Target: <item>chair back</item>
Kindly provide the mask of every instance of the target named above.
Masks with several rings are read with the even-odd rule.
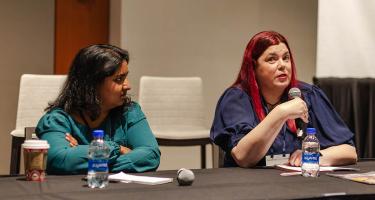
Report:
[[[63,85],[66,79],[66,75],[45,75],[25,74],[21,76],[19,94],[17,113],[16,125],[16,129],[11,133],[13,136],[24,137],[24,127],[35,127],[37,123],[44,113],[44,109],[47,107],[49,102],[55,100]]]
[[[151,127],[155,131],[182,130],[189,131],[207,129],[205,126],[204,100],[203,96],[202,79],[199,77],[159,77],[143,76],[140,80],[139,101]]]

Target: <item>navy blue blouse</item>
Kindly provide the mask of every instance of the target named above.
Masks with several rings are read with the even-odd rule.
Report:
[[[225,151],[224,166],[228,167],[233,166],[238,166],[231,156],[231,150],[240,140],[243,137],[259,124],[259,122],[251,102],[251,97],[242,89],[235,87],[231,87],[226,90],[219,100],[217,105],[213,122],[210,133],[210,137],[213,142],[221,147]],[[353,138],[354,134],[349,129],[335,110],[322,90],[315,86],[306,83],[300,82],[299,87],[302,93],[304,101],[306,102],[309,112],[309,120],[308,127],[312,127],[316,128],[318,138],[322,149],[341,144],[349,144],[354,146]],[[301,141],[296,136],[285,124],[268,151],[267,155],[273,154],[292,153],[296,150],[301,148]],[[264,157],[257,165],[265,165]],[[264,103],[263,108],[267,114],[267,109]],[[283,152],[284,143],[285,141],[285,149]]]

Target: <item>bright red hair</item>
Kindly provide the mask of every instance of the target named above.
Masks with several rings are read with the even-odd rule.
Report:
[[[256,79],[255,74],[256,61],[268,47],[282,43],[286,45],[289,51],[292,70],[291,79],[290,83],[287,89],[288,90],[293,87],[297,87],[296,70],[294,60],[288,43],[285,37],[278,33],[274,31],[263,31],[253,36],[247,45],[244,53],[243,60],[240,71],[237,78],[235,82],[232,86],[241,87],[252,99],[252,103],[259,121],[262,121],[266,116],[262,106],[260,93]],[[296,126],[294,120],[288,120],[287,123],[289,128],[294,132],[296,132]]]

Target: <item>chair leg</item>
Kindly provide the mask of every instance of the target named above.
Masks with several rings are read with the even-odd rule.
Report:
[[[219,146],[218,151],[218,167],[220,168],[224,167],[224,161],[225,153]]]
[[[218,146],[213,143],[211,143],[212,149],[212,167],[215,168],[219,168],[219,151]]]
[[[25,139],[24,137],[16,137],[12,136],[11,156],[10,159],[10,175],[15,175],[19,174],[20,170],[20,168],[21,146]]]
[[[206,168],[206,145],[202,144],[204,145],[201,145],[201,168],[204,169]]]

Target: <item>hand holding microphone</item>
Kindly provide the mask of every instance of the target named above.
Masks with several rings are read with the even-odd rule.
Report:
[[[303,136],[303,132],[305,132],[307,127],[307,123],[303,122],[308,120],[308,112],[305,104],[304,108],[305,106],[306,111],[303,112],[304,117],[302,117],[306,119],[302,120],[301,118],[296,118],[295,121],[297,129],[297,135],[298,137],[302,137]],[[289,99],[292,99],[301,98],[301,91],[297,88],[291,88],[288,93]]]

